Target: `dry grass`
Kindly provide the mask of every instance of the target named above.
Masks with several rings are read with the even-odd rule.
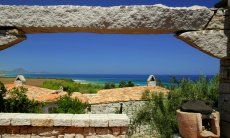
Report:
[[[37,86],[38,87],[42,87],[43,82],[49,80],[54,80],[56,79],[51,79],[37,78],[26,78],[26,85]],[[0,77],[0,81],[4,83],[5,84],[9,84],[14,82],[15,78],[4,77]]]

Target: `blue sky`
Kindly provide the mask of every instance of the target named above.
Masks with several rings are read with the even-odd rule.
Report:
[[[6,50],[0,51],[0,70],[9,70],[20,67],[33,71],[44,71],[56,73],[67,73],[90,74],[200,74],[216,74],[219,70],[219,60],[209,56],[193,48],[180,40],[176,39],[172,34],[164,35],[138,35],[104,34],[82,33],[58,33],[54,34],[35,34],[27,35],[27,40],[20,43]],[[145,5],[161,3],[170,6],[186,6],[199,5],[211,7],[218,1],[214,0],[83,0],[79,1],[75,0],[64,0],[60,1],[50,0],[27,0],[23,1],[13,0],[1,0],[0,4],[11,5],[77,5],[104,6],[127,5]]]

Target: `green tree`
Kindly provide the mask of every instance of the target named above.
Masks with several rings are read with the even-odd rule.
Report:
[[[122,88],[127,86],[127,85],[126,81],[123,80],[119,82],[119,87]]]
[[[86,108],[89,106],[87,103],[83,103],[76,99],[73,99],[69,96],[64,96],[60,98],[57,102],[57,108],[54,109],[50,112],[55,113],[68,113],[77,114],[81,114],[85,113]]]
[[[4,101],[5,103],[4,98],[5,94],[7,90],[6,89],[3,83],[1,81],[0,83],[0,112],[3,112],[4,110]]]
[[[128,81],[127,87],[134,87],[135,85],[132,81]]]
[[[111,89],[116,87],[114,83],[107,82],[106,84],[105,82],[104,89]]]
[[[14,88],[7,93],[9,93],[9,97],[8,98],[4,100],[4,105],[3,109],[4,111],[2,112],[9,112],[16,113],[14,112],[25,113],[35,113],[42,112],[42,108],[44,105],[43,103],[39,103],[39,102],[33,100],[29,100],[26,94],[27,91],[28,90],[22,87],[18,87],[20,88]]]

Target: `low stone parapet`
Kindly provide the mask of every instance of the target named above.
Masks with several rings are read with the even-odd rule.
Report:
[[[75,138],[92,137],[104,137],[108,138],[119,137],[125,137],[127,132],[130,121],[126,114],[121,114],[38,114],[16,113],[0,113],[0,137],[4,138],[7,137],[61,137]]]

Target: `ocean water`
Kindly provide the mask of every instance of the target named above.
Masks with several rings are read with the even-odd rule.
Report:
[[[112,82],[117,84],[122,80],[127,81],[131,80],[132,81],[137,85],[141,85],[142,86],[146,85],[146,82],[149,75],[127,75],[121,74],[123,75],[101,74],[22,74],[27,78],[59,78],[63,79],[64,78],[71,79],[77,82],[88,83],[96,83],[103,84],[106,82]],[[170,78],[171,80],[172,76],[175,76],[177,80],[185,79],[189,79],[194,81],[199,79],[200,75],[155,75],[156,79],[161,81],[162,83],[166,85],[170,83]],[[9,74],[7,75],[4,76],[11,77],[16,77],[16,74]],[[207,79],[210,79],[215,76],[213,75],[206,75]]]

